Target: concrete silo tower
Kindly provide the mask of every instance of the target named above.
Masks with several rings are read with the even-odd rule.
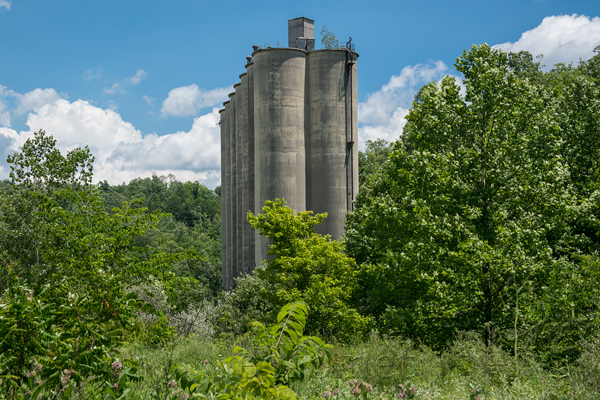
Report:
[[[261,48],[256,47],[246,66],[247,72],[240,76],[241,83],[234,85],[235,90],[221,112],[222,168],[222,266],[223,286],[227,289],[233,287],[235,277],[250,272],[266,258],[268,241],[253,231],[245,217],[248,210],[259,214],[265,201],[283,197],[295,211],[311,210],[317,213],[328,212],[328,218],[316,229],[317,233],[328,234],[334,239],[340,239],[344,231],[345,215],[352,207],[358,188],[357,107],[357,56],[350,44],[338,49],[315,50],[314,21],[304,17],[288,20],[288,48]]]

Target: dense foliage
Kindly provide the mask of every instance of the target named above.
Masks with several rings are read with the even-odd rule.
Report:
[[[111,212],[105,211],[98,188],[91,184],[93,159],[87,149],[76,149],[63,156],[55,146],[55,140],[40,130],[23,145],[22,150],[9,157],[11,182],[3,185],[0,204],[0,243],[2,251],[0,262],[0,389],[12,398],[28,389],[19,382],[29,381],[32,371],[49,386],[48,390],[57,396],[71,390],[71,382],[81,383],[93,377],[92,387],[103,387],[108,381],[112,386],[116,373],[111,366],[118,348],[125,338],[139,332],[139,313],[146,310],[155,315],[162,312],[140,301],[134,289],[158,281],[173,293],[179,289],[190,290],[185,281],[169,271],[177,259],[176,255],[136,244],[136,239],[158,223],[159,215],[138,206],[136,200],[127,201]],[[161,318],[151,318],[141,334],[157,338],[168,338],[174,331],[167,325],[161,328]],[[117,394],[125,390],[122,384],[120,389],[111,388]]]
[[[287,385],[293,382],[302,382],[329,359],[332,346],[324,343],[319,337],[303,336],[308,313],[307,306],[301,302],[286,304],[277,315],[277,324],[267,327],[257,322],[253,324],[254,339],[256,343],[255,352],[239,347],[234,348],[234,356],[228,357],[218,362],[218,372],[213,375],[202,370],[195,370],[187,366],[177,366],[173,371],[185,391],[191,393],[193,397],[206,398],[221,398],[266,399],[296,399],[297,395]]]
[[[343,253],[341,243],[334,241],[329,237],[316,234],[312,228],[325,218],[326,214],[313,215],[311,211],[295,212],[282,200],[266,201],[261,214],[248,213],[249,223],[270,240],[270,246],[264,268],[257,269],[255,274],[264,283],[260,295],[265,297],[270,303],[278,307],[290,302],[301,300],[307,304],[313,317],[307,323],[308,332],[324,334],[347,338],[365,331],[370,321],[348,305],[356,290],[355,261]]]
[[[369,140],[366,142],[364,151],[359,151],[359,185],[364,185],[379,173],[379,170],[388,158],[392,148],[391,144],[383,139],[378,139],[374,141]]]
[[[219,187],[214,192],[197,182],[178,182],[174,176],[160,177],[155,175],[150,178],[135,179],[127,184],[112,186],[105,182],[99,183],[100,195],[107,211],[120,207],[122,203],[135,199],[143,199],[142,205],[150,211],[171,214],[162,218],[156,226],[149,229],[136,239],[136,245],[151,247],[169,253],[189,252],[190,257],[185,257],[174,266],[173,270],[177,275],[193,278],[201,283],[200,294],[205,295],[217,296],[221,290],[221,228]]]
[[[598,133],[597,91],[584,77],[576,77],[557,95],[550,86],[536,83],[511,68],[510,59],[506,53],[481,44],[460,56],[455,66],[464,75],[465,95],[454,78],[446,77],[439,84],[431,83],[421,90],[408,116],[403,138],[394,145],[393,152],[376,177],[368,182],[359,195],[355,212],[350,214],[346,249],[360,264],[360,283],[365,295],[359,301],[360,309],[376,316],[382,329],[423,340],[433,346],[444,345],[460,331],[480,331],[487,343],[500,342],[513,346],[515,353],[520,344],[519,337],[558,357],[577,355],[579,341],[596,331],[598,326],[598,298],[592,289],[585,301],[572,289],[599,278],[594,250],[596,246],[598,192],[596,188],[596,142]],[[590,107],[578,106],[580,98],[590,100]]]

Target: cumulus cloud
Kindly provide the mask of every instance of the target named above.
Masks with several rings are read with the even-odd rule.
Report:
[[[153,134],[145,136],[144,140],[132,143],[121,143],[101,167],[106,167],[112,171],[119,170],[118,174],[124,181],[139,176],[146,176],[153,172],[159,175],[167,175],[171,173],[181,180],[199,180],[210,186],[216,185],[220,179],[220,134],[218,109],[216,108],[208,114],[195,118],[190,131],[182,131],[171,134],[160,136]]]
[[[201,109],[207,107],[212,107],[227,100],[228,92],[229,94],[233,88],[220,88],[206,91],[201,89],[195,84],[192,85],[176,88],[170,91],[167,98],[163,102],[161,112],[163,116],[188,116],[195,115]]]
[[[5,8],[10,11],[12,2],[8,0],[0,0],[0,8]]]
[[[399,75],[392,76],[390,80],[380,90],[368,95],[366,101],[359,103],[359,136],[361,149],[367,140],[384,139],[388,141],[394,141],[398,139],[402,132],[405,122],[405,118],[416,94],[423,85],[434,80],[438,81],[447,75],[448,68],[441,60],[427,64],[421,64],[404,67]]]
[[[57,93],[54,89],[41,89],[39,88],[23,94],[19,94],[12,92],[10,93],[19,100],[19,104],[16,110],[16,114],[21,115],[29,111],[37,110],[45,105],[52,104],[59,100],[62,96]]]
[[[218,108],[195,119],[190,131],[181,131],[161,136],[154,134],[145,136],[130,123],[126,121],[115,111],[94,106],[87,101],[79,100],[72,102],[65,99],[48,97],[46,104],[36,103],[27,116],[27,130],[19,131],[5,127],[0,127],[0,148],[5,156],[19,149],[27,139],[33,136],[33,132],[43,129],[56,139],[58,148],[64,151],[88,145],[95,158],[94,167],[94,181],[106,180],[113,184],[123,183],[138,177],[173,174],[180,180],[198,180],[210,187],[216,186],[220,180],[220,133]],[[0,179],[6,178],[9,170],[5,164],[0,166]]]
[[[10,127],[11,125],[11,119],[10,112],[6,110],[6,106],[4,102],[0,100],[0,126]]]
[[[581,59],[588,59],[594,55],[593,49],[600,44],[600,17],[590,18],[584,15],[570,15],[550,16],[543,19],[540,25],[523,33],[518,41],[499,44],[494,46],[509,52],[528,51],[535,56],[543,54],[543,62],[548,70],[557,63],[576,63]]]
[[[81,147],[87,145],[92,149],[95,156],[101,162],[110,156],[113,150],[121,143],[130,143],[142,140],[142,135],[133,125],[122,120],[121,116],[114,111],[100,108],[92,105],[86,101],[78,100],[72,103],[62,98],[53,104],[47,104],[29,115],[26,122],[32,133],[42,128],[54,136],[62,147],[67,148]]]
[[[139,69],[134,76],[131,77],[126,79],[127,82],[132,85],[137,85],[146,77],[148,73],[142,69]]]

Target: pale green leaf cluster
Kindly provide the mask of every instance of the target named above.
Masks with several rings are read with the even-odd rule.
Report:
[[[334,34],[324,25],[323,24],[320,33],[322,37],[321,39],[321,43],[324,49],[335,49],[340,48],[340,45],[338,40]]]
[[[261,214],[255,215],[249,212],[248,219],[251,225],[270,240],[269,257],[265,262],[265,268],[257,269],[255,273],[265,283],[264,296],[277,308],[291,302],[301,300],[307,304],[311,313],[311,318],[307,323],[308,331],[331,335],[344,339],[365,331],[370,322],[368,318],[362,316],[350,305],[357,288],[355,261],[345,254],[341,243],[315,233],[313,227],[322,221],[326,214],[312,215],[311,211],[295,212],[280,199],[274,201],[267,201]]]

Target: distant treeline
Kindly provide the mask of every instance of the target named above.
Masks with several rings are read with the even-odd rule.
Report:
[[[145,234],[135,240],[137,244],[154,247],[159,250],[171,253],[193,251],[200,255],[199,259],[185,259],[174,266],[174,272],[181,276],[193,277],[209,289],[209,293],[214,296],[221,290],[221,210],[220,187],[212,190],[198,182],[179,182],[174,175],[162,176],[153,175],[152,177],[135,179],[126,184],[110,185],[105,181],[99,182],[100,196],[104,203],[107,212],[122,206],[123,202],[139,199],[144,199],[138,206],[147,208],[151,212],[166,213],[171,215],[160,219],[157,228],[147,230]]]

